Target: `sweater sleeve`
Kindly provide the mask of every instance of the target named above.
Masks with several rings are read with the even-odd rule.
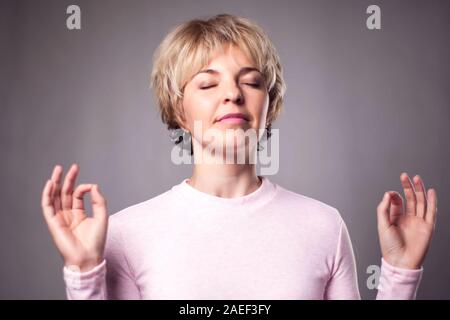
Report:
[[[326,299],[361,299],[358,287],[356,265],[351,240],[345,222],[341,219],[341,224],[333,271],[324,295]],[[410,300],[415,299],[417,290],[422,276],[423,268],[415,270],[404,269],[393,266],[389,264],[382,258],[381,270],[379,279],[378,292],[376,298],[377,300],[390,299],[406,299]]]
[[[350,300],[361,299],[358,287],[356,264],[351,241],[346,225],[342,219],[340,219],[340,224],[339,235],[337,241],[337,245],[335,253],[333,266],[331,274],[324,296],[325,299],[335,300]]]
[[[392,266],[385,260],[381,258],[382,261],[381,266],[381,270],[378,287],[377,300],[414,300],[416,297],[417,290],[421,280],[423,272],[423,266],[419,269],[405,269]]]
[[[105,247],[105,259],[97,266],[86,272],[79,272],[66,266],[63,267],[63,276],[66,286],[66,295],[69,300],[103,300],[110,299],[114,300],[119,299],[140,299],[140,293],[135,281],[123,249],[123,242],[120,230],[116,225],[114,220],[110,216],[106,242]]]

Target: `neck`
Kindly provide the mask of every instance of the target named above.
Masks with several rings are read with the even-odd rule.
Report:
[[[219,197],[228,198],[241,197],[253,192],[259,188],[262,182],[258,177],[256,173],[256,168],[255,164],[195,164],[192,177],[188,181],[189,184],[200,191]]]

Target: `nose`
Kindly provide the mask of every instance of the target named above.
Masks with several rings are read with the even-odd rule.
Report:
[[[243,103],[244,102],[244,98],[241,90],[238,85],[237,86],[235,82],[231,82],[226,86],[225,91],[225,101],[226,103],[230,101],[231,101],[238,105]]]

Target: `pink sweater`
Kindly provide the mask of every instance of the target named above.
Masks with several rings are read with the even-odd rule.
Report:
[[[319,201],[290,191],[272,182],[267,177],[263,177],[262,185],[255,191],[239,198],[224,198],[213,196],[195,189],[184,180],[158,196],[127,208],[110,217],[105,252],[105,260],[89,272],[78,273],[64,266],[63,271],[68,299],[279,299],[360,299],[355,262],[351,241],[345,224],[337,210]],[[381,271],[377,299],[414,299],[424,269],[408,270],[394,267],[381,258]]]

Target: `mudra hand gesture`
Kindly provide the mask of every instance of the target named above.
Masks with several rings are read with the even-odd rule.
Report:
[[[405,206],[401,195],[394,191],[386,192],[382,200],[377,207],[378,233],[383,258],[390,264],[399,268],[412,269],[420,269],[422,265],[431,242],[432,235],[435,229],[437,206],[437,198],[436,191],[432,188],[427,191],[421,178],[416,175],[412,182],[406,173],[402,173],[400,179],[406,200]]]
[[[65,265],[77,268],[82,272],[87,271],[100,264],[103,259],[103,255],[106,238],[108,218],[106,203],[96,184],[81,184],[74,189],[76,179],[78,172],[78,165],[72,165],[65,178],[61,187],[61,179],[63,170],[61,166],[55,166],[51,178],[45,184],[42,194],[41,204],[44,217],[51,235],[57,248],[64,260]],[[91,198],[93,213],[92,217],[88,216],[84,208],[83,195],[89,192],[91,193]]]

